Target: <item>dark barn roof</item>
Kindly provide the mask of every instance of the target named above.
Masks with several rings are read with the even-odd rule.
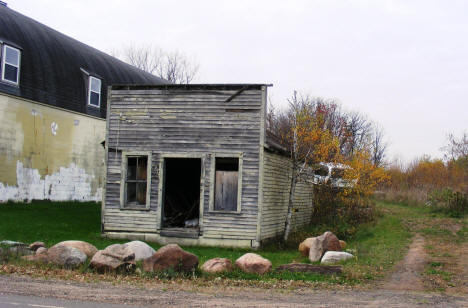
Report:
[[[8,44],[21,50],[20,78],[19,87],[0,82],[0,92],[6,93],[55,106],[104,118],[106,113],[107,87],[114,84],[165,84],[169,82],[136,68],[46,26],[3,5],[0,5],[0,42]],[[101,94],[101,107],[97,108],[87,105],[88,74],[102,79]]]

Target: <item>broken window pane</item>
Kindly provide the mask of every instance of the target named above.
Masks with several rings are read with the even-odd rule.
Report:
[[[146,205],[146,186],[147,188],[146,182],[142,183],[137,183],[137,187],[136,198],[137,204],[142,205]]]
[[[215,197],[214,208],[215,210],[230,211],[237,211],[238,193],[238,182],[239,158],[216,158],[215,183]]]
[[[127,185],[126,190],[127,194],[127,203],[132,203],[136,201],[136,183],[130,182],[125,185]]]
[[[130,157],[128,158],[127,173],[127,180],[135,180],[136,178],[137,159],[136,157]]]
[[[139,157],[138,159],[137,178],[139,180],[146,180],[147,178],[147,157]]]
[[[127,166],[125,183],[126,195],[126,200],[125,204],[128,206],[146,206],[147,186],[147,178],[148,156],[130,156],[126,157],[127,161]]]

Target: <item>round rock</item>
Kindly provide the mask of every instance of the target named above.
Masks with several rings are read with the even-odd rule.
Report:
[[[236,260],[235,265],[243,271],[247,273],[252,273],[263,274],[269,272],[272,268],[272,263],[268,259],[264,258],[257,254],[253,253],[247,253],[242,256]]]
[[[59,245],[75,248],[79,250],[85,254],[88,258],[92,258],[97,251],[97,248],[93,245],[89,243],[82,241],[74,240],[70,240],[68,241],[64,241],[57,244],[54,246],[61,246]]]
[[[207,261],[201,266],[201,270],[208,273],[212,273],[231,272],[233,268],[232,262],[229,259],[225,258],[214,258]]]
[[[137,241],[132,241],[125,244],[123,244],[135,254],[135,261],[137,261],[145,259],[151,257],[156,251],[151,247],[147,244],[141,241],[135,240]]]

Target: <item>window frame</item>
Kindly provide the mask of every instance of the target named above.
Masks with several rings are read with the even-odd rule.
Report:
[[[90,106],[96,108],[100,108],[101,106],[101,102],[102,94],[101,96],[102,90],[102,79],[89,75],[88,88],[88,106]],[[98,80],[100,84],[100,87],[99,92],[97,92],[91,89],[91,84],[93,79]],[[98,105],[91,104],[91,92],[96,93],[100,96],[99,97]]]
[[[150,209],[151,182],[152,158],[152,151],[122,151],[121,168],[121,174],[120,197],[120,210],[137,210],[146,211]],[[147,175],[146,198],[146,202],[145,206],[141,206],[127,205],[126,202],[127,193],[126,189],[128,164],[128,157],[142,157],[147,156]]]
[[[243,153],[235,152],[237,153],[213,153],[211,156],[211,166],[210,183],[209,206],[209,212],[216,213],[236,214],[240,214],[242,209],[242,192],[243,188],[242,184],[243,164]],[[216,171],[216,158],[238,158],[238,181],[237,204],[237,209],[233,211],[219,210],[215,210],[215,193]]]
[[[1,81],[7,83],[14,85],[19,86],[20,80],[20,74],[21,68],[20,70],[21,64],[21,50],[8,44],[4,43],[2,44],[1,53]],[[5,65],[9,65],[17,68],[17,82],[12,81],[7,79],[5,79]],[[6,59],[6,49],[8,48],[12,49],[18,52],[18,66],[15,65],[7,62]]]

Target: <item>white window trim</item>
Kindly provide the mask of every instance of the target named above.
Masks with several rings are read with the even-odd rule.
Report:
[[[91,76],[89,76],[88,89],[88,105],[96,108],[100,108],[101,101],[102,95],[101,97],[102,87],[102,80],[98,78]],[[100,83],[100,91],[98,92],[91,90],[91,84],[93,79],[98,80]],[[91,92],[99,94],[99,104],[97,105],[91,104]]]
[[[121,171],[121,175],[120,198],[120,210],[141,210],[146,211],[150,209],[151,182],[152,158],[152,153],[149,151],[122,151]],[[139,156],[147,156],[147,182],[146,199],[146,203],[145,207],[127,206],[126,203],[126,180],[128,161],[128,157],[137,157]]]
[[[223,213],[238,214],[241,212],[242,196],[242,185],[243,163],[243,153],[235,152],[237,153],[215,153],[211,155],[211,166],[210,183],[209,206],[209,212],[218,213]],[[214,206],[215,206],[214,201],[215,189],[216,167],[216,158],[239,158],[238,183],[237,208],[235,211],[230,211],[216,210]]]
[[[2,82],[4,82],[9,83],[15,85],[19,85],[20,79],[21,56],[21,50],[17,48],[11,46],[7,44],[3,44],[2,53],[1,55],[2,57],[1,61],[2,65],[2,73],[1,78],[2,76]],[[14,82],[10,80],[5,79],[5,65],[7,64],[15,67],[18,69],[17,74],[17,82]],[[18,57],[18,66],[15,65],[7,62],[6,59],[6,49],[9,48],[17,51],[19,56]]]

